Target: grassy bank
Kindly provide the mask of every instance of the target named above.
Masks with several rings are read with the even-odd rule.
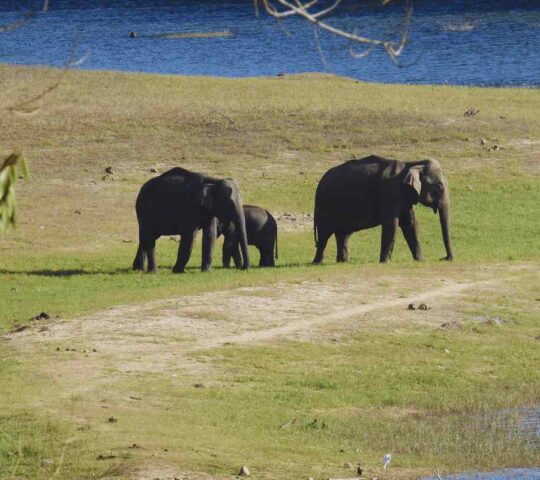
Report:
[[[539,283],[540,118],[535,108],[540,98],[538,90],[376,85],[322,74],[262,79],[223,79],[72,71],[43,103],[37,115],[0,117],[0,145],[6,150],[23,147],[31,168],[31,179],[18,185],[20,209],[18,229],[0,239],[0,332],[29,324],[27,331],[0,340],[0,470],[8,478],[48,478],[56,473],[58,478],[172,478],[176,474],[192,478],[227,478],[245,463],[257,478],[289,478],[349,476],[342,464],[361,462],[367,471],[379,477],[382,454],[393,451],[392,477],[411,478],[438,466],[446,470],[539,464],[538,452],[520,437],[508,437],[497,412],[538,404],[538,303],[534,286]],[[379,230],[361,232],[352,237],[350,265],[334,265],[334,245],[330,245],[325,267],[310,266],[314,250],[310,223],[281,232],[279,269],[242,272],[221,270],[218,246],[211,275],[199,273],[200,246],[196,246],[187,275],[171,275],[177,242],[165,238],[158,242],[159,273],[153,277],[129,271],[136,247],[137,228],[133,205],[139,186],[156,173],[177,166],[238,179],[246,202],[295,215],[311,211],[315,186],[323,172],[340,162],[374,153],[406,160],[434,157],[440,161],[451,185],[456,262],[439,264],[443,249],[437,218],[424,207],[417,207],[427,262],[413,265],[403,239],[398,238],[392,265],[378,266]],[[333,323],[310,338],[282,337],[269,342],[195,348],[181,335],[161,348],[172,356],[162,370],[136,367],[142,334],[115,331],[107,342],[122,337],[121,349],[108,351],[105,338],[93,358],[90,337],[83,335],[59,342],[53,333],[79,315],[91,315],[108,307],[236,289],[254,289],[259,303],[281,285],[320,285],[327,289],[358,289],[357,302],[373,302],[427,290],[444,280],[473,286],[448,300],[436,299],[435,311],[404,324],[402,309],[395,307]],[[37,92],[58,77],[56,70],[2,66],[3,108]],[[198,314],[202,321],[228,320],[231,307],[210,302]],[[27,319],[46,310],[53,318],[43,325]],[[286,316],[287,308],[267,307],[268,318]],[[480,111],[474,117],[463,116],[470,106]],[[455,322],[456,329],[439,328],[443,322]],[[157,345],[165,341],[158,336],[144,340]],[[289,306],[301,316],[301,304]],[[484,320],[502,319],[497,327]]]

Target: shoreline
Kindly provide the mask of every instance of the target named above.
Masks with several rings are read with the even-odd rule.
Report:
[[[151,72],[135,70],[126,70],[104,69],[82,68],[70,68],[69,71],[78,72],[101,73],[154,76],[159,77],[175,77],[215,79],[224,80],[254,80],[291,78],[306,77],[315,77],[322,78],[326,77],[349,80],[353,82],[370,85],[405,87],[445,87],[452,88],[479,89],[486,90],[490,89],[499,90],[533,90],[540,89],[540,82],[536,85],[500,85],[482,84],[478,85],[466,84],[434,83],[408,83],[386,82],[377,82],[358,79],[351,77],[323,71],[310,71],[291,73],[278,73],[274,75],[246,76],[229,76],[160,72]],[[64,66],[58,66],[39,64],[24,64],[0,62],[0,67],[32,68],[39,69],[64,70]]]

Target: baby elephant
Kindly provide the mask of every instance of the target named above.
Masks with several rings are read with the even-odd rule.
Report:
[[[277,223],[273,216],[265,209],[251,205],[243,205],[244,212],[248,245],[255,245],[260,253],[260,267],[275,267],[275,261],[278,257],[277,230]],[[241,267],[241,259],[239,247],[239,238],[237,230],[234,223],[219,221],[217,228],[217,236],[224,235],[223,254],[223,267],[230,268],[231,256],[237,268]]]

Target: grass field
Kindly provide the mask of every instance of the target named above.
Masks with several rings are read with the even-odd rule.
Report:
[[[526,436],[508,434],[520,421],[519,408],[539,406],[540,264],[540,94],[537,90],[381,85],[317,74],[262,79],[224,79],[71,71],[33,115],[4,114],[0,119],[0,145],[6,152],[22,147],[31,167],[31,179],[18,184],[19,228],[0,238],[0,332],[11,332],[0,336],[0,478],[93,478],[190,479],[229,478],[246,464],[254,477],[263,479],[353,477],[348,465],[361,463],[368,478],[382,476],[382,455],[391,451],[394,460],[384,478],[416,478],[438,467],[442,472],[540,464],[539,447]],[[280,224],[278,269],[227,271],[220,267],[220,245],[216,247],[213,272],[200,273],[200,245],[196,248],[185,276],[170,273],[178,243],[166,237],[158,242],[158,275],[130,272],[138,235],[133,201],[142,182],[173,166],[239,179],[245,202],[300,217],[312,211],[314,190],[321,175],[334,164],[373,153],[405,160],[437,157],[449,179],[453,208],[454,263],[438,262],[444,253],[438,220],[429,209],[417,207],[426,262],[413,263],[403,238],[398,239],[391,264],[378,265],[379,229],[364,231],[352,237],[350,265],[335,265],[335,246],[329,245],[325,266],[310,266],[314,251],[311,224]],[[0,66],[3,109],[53,83],[60,73],[53,69]],[[432,308],[427,311],[408,311],[407,303],[424,301]],[[43,311],[51,315],[48,321],[29,320]],[[480,110],[474,117],[463,116],[469,107]]]

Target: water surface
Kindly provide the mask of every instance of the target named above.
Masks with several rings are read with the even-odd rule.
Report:
[[[300,20],[290,19],[280,22],[266,16],[255,17],[251,0],[217,0],[213,1],[177,0],[49,0],[49,12],[36,15],[24,28],[0,35],[0,61],[8,63],[62,65],[70,55],[71,48],[77,44],[77,57],[85,60],[78,68],[178,74],[244,77],[315,71],[334,73],[368,81],[431,84],[514,86],[539,86],[540,79],[540,0],[492,1],[417,1],[410,33],[411,40],[403,60],[407,68],[397,68],[383,52],[376,52],[362,60],[354,60],[349,54],[347,42],[321,32],[321,55],[312,29]],[[363,34],[386,38],[398,33],[403,11],[396,2],[392,8],[358,8],[358,2],[344,0],[344,6],[331,19],[336,25],[351,29],[355,27]],[[0,24],[17,20],[28,5],[40,5],[41,1],[3,0],[0,4]],[[164,33],[209,32],[226,29],[236,34],[231,38],[195,39],[162,39],[154,36]],[[130,31],[137,32],[138,38],[129,38]]]

